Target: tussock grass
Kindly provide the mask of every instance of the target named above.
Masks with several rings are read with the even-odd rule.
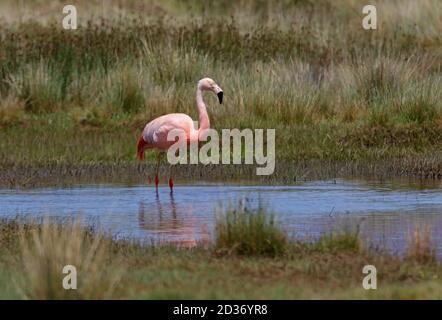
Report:
[[[19,73],[8,76],[10,77],[6,80],[8,85],[11,89],[10,94],[12,93],[24,103],[26,111],[33,113],[43,113],[54,112],[60,109],[64,97],[63,88],[60,84],[60,79],[51,72],[48,65],[40,62],[41,63],[26,65]]]
[[[186,5],[174,3],[175,10],[160,4],[153,4],[169,12],[163,18],[149,19],[142,15],[135,18],[117,19],[109,18],[86,21],[75,33],[63,31],[54,21],[47,24],[29,20],[7,26],[1,30],[4,52],[0,57],[0,91],[18,98],[25,103],[28,112],[53,112],[70,105],[89,107],[103,105],[116,108],[112,113],[139,113],[147,111],[149,116],[179,108],[185,112],[195,113],[193,87],[200,77],[211,75],[224,86],[236,111],[251,118],[250,124],[263,123],[274,126],[281,122],[288,125],[317,124],[323,121],[339,121],[342,117],[342,109],[356,109],[347,120],[374,125],[385,125],[385,121],[375,115],[371,109],[381,109],[397,124],[396,118],[420,122],[422,118],[407,111],[419,92],[429,93],[421,96],[416,107],[423,110],[423,120],[434,121],[440,118],[441,101],[440,78],[440,53],[431,44],[439,39],[428,26],[426,17],[438,18],[433,8],[441,5],[433,0],[426,0],[413,16],[385,3],[378,4],[383,14],[380,23],[385,27],[375,32],[365,32],[360,26],[360,17],[354,12],[363,1],[344,1],[338,6],[331,1],[298,1],[281,4],[263,5],[261,1],[223,5],[223,14],[217,19],[207,19],[218,10],[216,6],[190,3]],[[383,17],[393,15],[393,10],[402,18],[402,26],[408,22],[419,23],[419,30],[402,28]],[[185,15],[179,20],[180,12],[189,6],[202,16],[202,20]],[[237,123],[227,112],[220,114],[219,125],[224,126]],[[117,10],[135,10],[130,2],[124,2]],[[164,100],[156,111],[154,95]],[[237,13],[238,19],[230,19],[227,12]],[[253,24],[243,23],[250,16]],[[413,6],[408,2],[400,8]],[[429,105],[431,117],[425,112]],[[78,6],[86,5],[84,1],[79,1]],[[147,5],[144,9],[151,14]]]
[[[326,236],[316,244],[297,242],[286,245],[286,254],[269,256],[250,252],[246,254],[219,254],[215,244],[187,249],[170,246],[146,246],[127,240],[115,240],[105,237],[96,231],[85,229],[74,223],[53,224],[42,221],[38,224],[21,219],[0,221],[0,298],[81,299],[94,298],[181,299],[313,299],[332,299],[336,298],[347,299],[405,299],[440,298],[440,284],[438,280],[442,275],[442,268],[437,261],[430,263],[426,260],[395,257],[379,251],[360,250],[354,235]],[[60,291],[63,274],[60,268],[71,261],[78,264],[78,291]],[[362,288],[362,267],[367,264],[375,265],[378,270],[378,290],[370,292]],[[259,234],[253,237],[262,238]]]
[[[0,96],[0,125],[3,126],[16,125],[21,123],[25,121],[26,117],[25,110],[23,102],[18,99],[14,97],[9,96],[5,97]]]
[[[358,233],[359,232],[332,232],[331,234],[327,234],[319,238],[319,240],[313,243],[311,249],[316,250],[320,252],[347,252],[360,253],[364,248],[363,243]]]
[[[410,236],[408,248],[406,254],[406,258],[412,261],[415,261],[422,264],[429,263],[434,263],[437,261],[436,252],[434,247],[431,241],[431,228],[427,225],[422,226],[416,226]]]
[[[361,7],[366,4],[363,0],[324,1],[238,1],[213,4],[197,1],[152,1],[141,4],[135,1],[111,1],[103,8],[101,2],[78,0],[76,4],[81,12],[90,12],[94,18],[82,15],[80,27],[74,32],[63,30],[59,22],[58,2],[35,3],[27,2],[21,8],[8,1],[0,3],[5,22],[0,29],[2,48],[0,55],[0,167],[81,163],[94,164],[129,164],[136,160],[133,143],[146,122],[165,113],[184,112],[197,119],[195,104],[195,84],[203,76],[213,77],[225,90],[225,103],[218,107],[215,96],[205,96],[214,129],[231,128],[275,128],[277,133],[277,162],[329,161],[336,162],[366,161],[399,163],[405,156],[413,157],[414,165],[395,168],[399,172],[425,171],[425,175],[440,176],[427,168],[419,168],[420,157],[431,159],[441,151],[442,115],[442,90],[440,38],[442,5],[436,0],[421,0],[419,7],[411,0],[378,1],[379,30],[365,31],[361,26]],[[32,19],[30,13],[38,14],[39,20]],[[81,146],[73,137],[82,137]],[[74,147],[62,147],[66,142]]]
[[[141,72],[136,70],[132,67],[128,68],[123,66],[122,67],[108,74],[108,77],[106,83],[107,87],[102,92],[104,99],[103,104],[114,107],[116,112],[133,113],[145,108],[145,96],[143,92],[144,83],[142,82],[145,80]]]
[[[100,233],[92,233],[81,226],[79,222],[70,222],[65,225],[53,224],[46,219],[38,226],[33,224],[24,226],[20,225],[16,233],[19,238],[18,250],[20,257],[20,263],[24,277],[18,277],[15,281],[23,297],[29,299],[103,299],[112,297],[121,276],[122,268],[115,265],[116,261],[111,260],[111,240]],[[78,281],[76,290],[64,290],[62,279],[67,275],[62,273],[63,269],[67,265],[76,266]]]
[[[287,249],[288,243],[288,239],[286,234],[277,223],[273,215],[267,213],[265,209],[261,206],[257,209],[252,209],[241,201],[237,206],[228,208],[224,213],[218,214],[215,229],[215,247],[218,252],[223,253],[232,253],[242,255],[260,255],[275,256],[283,254]]]

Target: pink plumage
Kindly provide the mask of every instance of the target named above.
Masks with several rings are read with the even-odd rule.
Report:
[[[147,123],[137,142],[137,155],[139,160],[144,160],[144,151],[147,149],[156,149],[165,152],[176,141],[168,141],[168,134],[173,130],[179,130],[186,134],[187,142],[198,141],[203,132],[210,128],[210,121],[207,112],[206,106],[203,100],[202,91],[211,91],[217,94],[220,103],[222,103],[223,93],[222,89],[211,78],[203,78],[198,83],[196,93],[196,99],[199,116],[199,129],[195,128],[194,123],[191,117],[182,113],[174,113],[161,116]],[[173,189],[173,181],[170,177],[169,184],[170,188]],[[158,165],[157,167],[156,185],[158,185]]]

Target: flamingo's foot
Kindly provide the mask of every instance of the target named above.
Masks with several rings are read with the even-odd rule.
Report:
[[[172,177],[171,179],[170,177],[169,182],[170,191],[173,192],[173,188],[174,184]]]
[[[158,174],[157,176],[156,174],[155,180],[155,184],[156,188],[158,188],[159,180]]]

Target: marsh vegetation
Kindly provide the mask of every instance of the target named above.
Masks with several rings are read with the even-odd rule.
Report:
[[[276,169],[274,174],[260,179],[269,184],[344,176],[414,176],[440,179],[442,174],[442,2],[435,0],[404,0],[376,1],[379,29],[370,31],[361,28],[363,0],[206,1],[194,0],[138,1],[132,0],[89,1],[83,0],[71,1],[79,11],[79,30],[62,30],[62,7],[59,1],[21,1],[5,0],[0,2],[0,187],[28,187],[85,182],[145,182],[146,172],[154,164],[156,155],[148,152],[145,164],[137,164],[135,142],[146,122],[159,115],[182,111],[196,119],[194,84],[203,76],[213,77],[225,90],[224,104],[218,107],[215,97],[207,96],[211,123],[215,129],[229,128],[276,129]],[[312,243],[291,239],[272,214],[263,209],[232,207],[218,215],[212,241],[198,243],[189,249],[166,245],[146,245],[130,239],[117,239],[97,228],[89,228],[75,221],[30,220],[21,218],[0,220],[0,298],[62,299],[141,298],[163,299],[178,298],[280,298],[441,298],[440,278],[442,273],[427,225],[412,231],[405,254],[399,257],[369,246],[357,232],[327,233]],[[232,181],[255,178],[255,169],[247,166],[181,166],[175,170],[178,179]],[[79,291],[67,291],[62,288],[62,266],[74,263],[79,269]],[[369,263],[378,268],[380,290],[373,292],[362,289],[362,267]]]
[[[252,212],[237,207],[226,211],[219,215],[217,225],[218,230],[213,242],[201,242],[190,248],[179,248],[171,245],[151,246],[125,239],[116,240],[98,229],[84,228],[76,221],[27,221],[23,219],[1,220],[0,227],[0,298],[62,299],[115,298],[158,299],[234,299],[355,298],[405,299],[440,298],[440,280],[442,269],[435,257],[428,239],[427,228],[417,228],[410,240],[408,253],[402,258],[390,255],[383,251],[371,249],[361,240],[357,232],[333,233],[325,235],[316,242],[289,241],[281,228],[266,211]],[[378,290],[365,290],[362,286],[362,267],[367,264],[375,265],[378,271]],[[77,266],[78,290],[65,290],[62,286],[63,268],[67,264]]]
[[[225,104],[217,107],[215,97],[207,97],[213,128],[275,128],[277,164],[306,163],[302,170],[286,171],[292,177],[307,174],[315,160],[326,166],[340,164],[341,168],[360,162],[349,171],[359,174],[373,166],[395,167],[393,175],[406,174],[437,178],[442,174],[440,166],[442,123],[442,97],[441,4],[438,0],[408,1],[377,1],[379,30],[366,31],[361,26],[363,1],[353,0],[224,2],[176,1],[147,2],[128,1],[110,2],[104,8],[99,1],[74,1],[80,13],[78,30],[63,30],[60,23],[61,9],[53,1],[27,3],[22,7],[11,1],[2,1],[0,67],[0,165],[3,174],[21,169],[72,168],[111,166],[118,168],[131,165],[136,160],[134,145],[137,135],[148,120],[165,113],[184,112],[196,118],[194,87],[200,77],[210,75],[225,89]],[[27,178],[32,177],[32,171],[27,171]]]

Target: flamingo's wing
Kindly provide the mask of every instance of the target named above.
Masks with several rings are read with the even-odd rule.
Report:
[[[172,141],[174,140],[172,136],[170,141],[167,140],[169,133],[174,130],[182,130],[186,134],[190,131],[191,126],[193,123],[190,117],[184,114],[168,114],[170,115],[163,116],[154,120],[146,126],[144,136],[146,141],[152,146],[161,148],[168,145]],[[175,135],[178,136],[179,132]]]
[[[152,137],[152,142],[157,144],[158,143],[164,142],[167,141],[167,136],[170,131],[174,129],[175,129],[175,127],[169,124],[163,124],[154,131]]]

